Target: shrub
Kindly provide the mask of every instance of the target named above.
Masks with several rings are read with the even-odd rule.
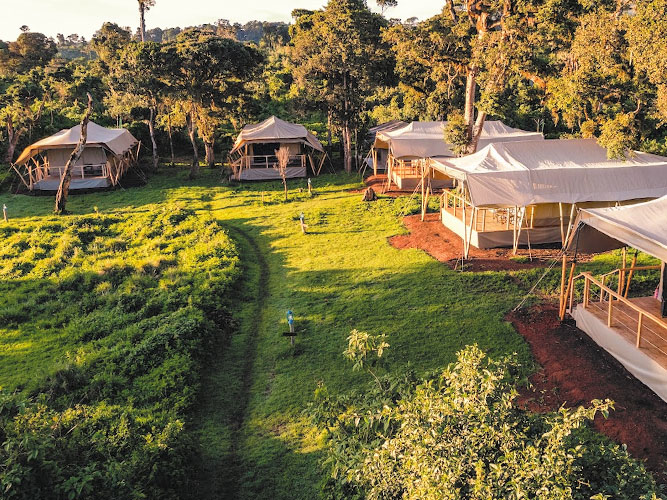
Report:
[[[570,410],[562,407],[557,413],[542,415],[529,414],[516,407],[515,373],[517,366],[511,358],[491,361],[474,345],[458,353],[458,361],[438,377],[403,389],[401,395],[375,390],[355,405],[334,403],[320,391],[316,420],[330,429],[328,465],[332,479],[326,485],[328,495],[335,497],[365,496],[370,499],[486,499],[490,498],[581,499],[655,499],[659,493],[651,475],[621,447],[594,433],[585,425],[599,413],[606,416],[612,402],[593,401],[590,406]]]
[[[73,349],[64,360],[55,361],[42,378],[31,380],[25,395],[0,391],[0,494],[1,498],[34,499],[181,498],[190,496],[194,448],[186,417],[197,395],[201,362],[215,340],[231,334],[230,293],[240,273],[235,245],[215,220],[188,210],[162,207],[126,217],[95,215],[4,226],[2,230],[7,239],[0,253],[0,320],[5,328],[26,329],[34,338],[61,335]]]

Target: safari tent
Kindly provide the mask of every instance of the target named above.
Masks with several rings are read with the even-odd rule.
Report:
[[[667,291],[665,287],[665,263],[667,259],[667,197],[654,200],[629,206],[594,209],[582,209],[577,216],[567,249],[572,259],[570,273],[566,279],[567,264],[564,256],[561,291],[561,319],[568,313],[575,319],[577,326],[625,366],[627,370],[667,402]],[[618,269],[599,276],[584,272],[575,276],[577,255],[581,252],[604,252],[623,247]],[[643,273],[652,273],[660,276],[658,289],[652,295],[645,290],[635,294],[632,286],[634,278]],[[626,247],[634,248],[661,261],[660,265],[638,266],[636,252],[628,266]],[[575,293],[578,284],[583,291],[579,299]]]
[[[443,224],[463,238],[465,257],[471,244],[478,248],[513,247],[515,251],[519,245],[566,242],[571,232],[577,209],[603,207],[635,203],[667,195],[667,158],[642,152],[635,152],[625,160],[609,160],[605,149],[599,146],[594,139],[556,140],[495,143],[474,154],[459,158],[437,158],[429,162],[429,168],[457,180],[457,189],[444,192],[441,202],[441,213]]]
[[[87,128],[87,140],[82,156],[72,168],[70,191],[89,189],[100,189],[118,185],[120,180],[130,167],[136,164],[140,143],[127,129],[108,129],[89,121]],[[36,142],[25,149],[13,166],[25,186],[32,191],[57,191],[67,162],[80,139],[81,127],[77,125]]]
[[[386,155],[387,163],[388,178],[402,190],[414,190],[420,182],[422,165],[425,159],[436,157],[455,157],[452,147],[444,141],[444,132],[447,122],[441,121],[432,122],[413,122],[403,127],[394,130],[377,132],[373,147],[373,158],[380,159]],[[499,121],[487,121],[484,125],[478,144],[478,148],[497,142],[543,140],[543,134],[535,132],[529,132],[507,126]],[[432,169],[429,173],[429,183],[432,188],[436,189],[452,186],[452,179]]]
[[[276,168],[277,160],[275,153],[282,145],[289,148],[290,154],[286,174],[286,178],[293,178],[306,177],[309,168],[313,175],[319,175],[326,157],[323,147],[317,138],[302,125],[287,122],[273,116],[258,124],[246,125],[238,136],[230,153],[230,163],[233,170],[233,177],[237,180],[260,180],[279,179],[280,175]]]
[[[386,148],[377,148],[372,147],[366,158],[366,166],[367,166],[373,169],[374,175],[377,175],[377,171],[386,171],[387,167],[388,151]],[[368,140],[371,145],[375,145],[375,140],[378,134],[393,131],[404,127],[409,124],[400,120],[393,120],[378,125],[369,129],[368,136]]]

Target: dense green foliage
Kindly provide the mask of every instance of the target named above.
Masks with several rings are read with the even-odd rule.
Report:
[[[656,499],[659,492],[651,476],[618,445],[597,436],[584,425],[598,413],[607,416],[611,402],[593,401],[590,407],[571,410],[562,407],[557,414],[529,414],[516,407],[517,366],[511,357],[497,361],[489,360],[479,348],[472,346],[458,352],[456,363],[449,366],[439,377],[417,383],[407,377],[385,380],[385,387],[373,387],[353,402],[346,398],[331,398],[325,388],[318,389],[318,404],[313,411],[316,421],[327,428],[330,436],[327,463],[333,476],[327,487],[327,498],[364,497],[370,499],[532,499]]]
[[[192,435],[184,431],[199,387],[201,364],[208,352],[232,331],[227,299],[239,272],[236,248],[221,227],[212,219],[183,208],[159,206],[138,214],[90,214],[66,218],[46,217],[2,225],[3,248],[0,253],[2,369],[0,375],[5,390],[0,397],[0,437],[2,441],[0,477],[4,498],[182,498],[193,481],[187,463],[195,458]]]
[[[182,486],[200,497],[313,499],[332,491],[319,489],[331,470],[320,465],[327,455],[329,435],[303,412],[325,386],[330,401],[347,401],[350,408],[375,408],[376,394],[390,404],[413,394],[420,380],[434,378],[466,345],[477,344],[495,360],[518,352],[516,382],[530,373],[533,365],[527,345],[503,318],[542,271],[469,273],[452,271],[419,250],[396,250],[386,239],[403,231],[399,216],[419,210],[417,200],[383,198],[372,204],[360,203],[354,177],[324,176],[313,180],[314,193],[309,195],[302,181],[288,181],[290,203],[284,203],[281,182],[221,187],[217,172],[206,169],[198,181],[188,181],[186,169],[166,169],[141,188],[72,197],[67,207],[76,215],[64,218],[50,216],[52,201],[49,197],[0,196],[10,209],[7,255],[3,259],[3,308],[16,318],[1,334],[0,381],[9,391],[1,425],[12,443],[10,462],[19,466],[24,481],[11,483],[19,495],[45,483],[32,479],[49,476],[62,499],[82,488],[80,498],[109,495],[110,484],[155,497],[183,495]],[[173,232],[189,228],[205,236],[212,227],[223,242],[226,265],[213,266],[214,257],[196,263],[191,254],[204,249],[193,234],[174,240]],[[359,330],[353,358],[385,343],[391,346],[380,360],[368,354],[355,372],[342,354],[351,328]],[[287,308],[295,312],[297,336],[294,348],[282,335]],[[201,286],[216,285],[207,278],[212,267],[219,270],[223,289],[218,293],[196,293]],[[617,254],[584,264],[597,273],[616,265]],[[310,234],[300,233],[298,216],[303,210]],[[138,358],[146,361],[151,351],[161,361],[148,369]],[[107,266],[119,275],[109,290]],[[25,441],[37,458],[20,446],[27,434],[36,442]],[[232,247],[218,227],[225,227],[235,242]],[[600,438],[588,436],[586,447],[596,447]],[[229,301],[234,303],[231,325],[227,315]],[[64,251],[73,267],[57,259]],[[630,464],[610,471],[637,470]],[[235,334],[224,343],[231,326]]]

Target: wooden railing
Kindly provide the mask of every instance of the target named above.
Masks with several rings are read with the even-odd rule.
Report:
[[[441,200],[441,209],[446,209],[451,212],[455,217],[460,218],[463,222],[464,212],[466,217],[470,217],[474,210],[477,214],[470,223],[474,225],[473,230],[483,232],[487,230],[487,220],[491,223],[495,223],[492,230],[500,230],[503,225],[505,230],[513,229],[515,219],[522,224],[524,228],[533,228],[535,207],[530,205],[524,213],[522,207],[502,208],[495,208],[473,207],[470,201],[461,194],[451,190],[446,190],[443,194]]]
[[[278,165],[278,158],[274,155],[250,155],[246,156],[242,156],[232,163],[232,166],[247,168],[274,168],[274,166]],[[303,154],[289,156],[288,167],[292,167],[296,166],[305,167],[306,163],[307,155]]]
[[[392,174],[401,177],[409,177],[407,176],[417,177],[421,177],[421,169],[423,160],[419,159],[409,160],[399,160],[389,154],[388,160]]]
[[[584,309],[589,307],[591,300],[591,285],[600,288],[600,295],[599,302],[604,302],[605,295],[607,298],[607,326],[612,328],[614,315],[614,303],[620,303],[637,313],[636,347],[640,348],[642,332],[645,318],[651,321],[661,327],[667,335],[667,324],[660,318],[638,306],[627,298],[631,277],[626,283],[625,278],[626,272],[634,273],[635,271],[646,270],[660,269],[660,266],[642,266],[640,267],[621,268],[602,276],[600,281],[593,277],[590,272],[584,272],[576,276],[568,288],[569,312],[573,310],[575,290],[575,282],[580,279],[584,279],[584,286],[581,304]],[[616,291],[605,285],[607,277],[614,275],[618,272],[618,286]]]

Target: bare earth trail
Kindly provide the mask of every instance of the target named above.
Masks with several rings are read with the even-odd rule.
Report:
[[[257,346],[257,334],[261,329],[264,309],[268,293],[269,267],[261,249],[247,228],[225,224],[238,246],[244,268],[243,277],[238,285],[237,308],[233,312],[234,318],[239,321],[236,333],[227,345],[221,346],[218,353],[213,354],[202,384],[202,396],[199,416],[200,442],[202,472],[196,497],[205,500],[231,500],[237,498],[243,471],[243,467],[238,452],[242,438],[242,432],[251,393],[253,365]]]

